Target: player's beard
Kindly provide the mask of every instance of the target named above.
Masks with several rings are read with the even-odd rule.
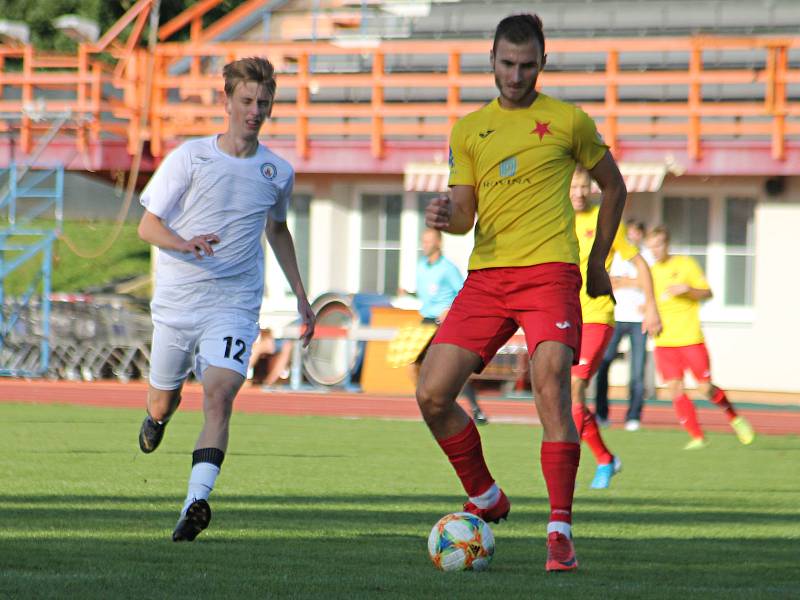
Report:
[[[510,88],[504,85],[498,76],[495,73],[495,80],[496,86],[503,98],[512,105],[519,105],[526,97],[532,100],[536,95],[532,93],[535,88],[537,78],[533,79],[529,86],[522,88]]]

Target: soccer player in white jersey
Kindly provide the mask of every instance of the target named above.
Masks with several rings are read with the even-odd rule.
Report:
[[[258,141],[259,129],[271,113],[276,85],[273,66],[263,58],[244,58],[224,66],[225,108],[230,120],[225,134],[187,141],[166,157],[140,196],[145,212],[138,227],[140,238],[158,247],[155,293],[151,305],[153,333],[147,415],[141,427],[139,441],[142,452],[151,453],[160,444],[166,424],[180,403],[182,385],[192,369],[203,385],[205,422],[194,449],[186,499],[172,537],[174,541],[191,541],[208,526],[212,514],[207,501],[221,467],[227,446],[233,401],[245,379],[251,347],[259,332],[258,318],[264,287],[264,253],[260,239],[263,231],[297,299],[298,311],[305,327],[302,342],[307,345],[314,333],[314,316],[299,274],[292,237],[285,222],[294,180],[293,167]]]

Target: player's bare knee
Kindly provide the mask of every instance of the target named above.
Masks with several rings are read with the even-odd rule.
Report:
[[[534,390],[536,397],[541,399],[545,402],[555,406],[559,404],[563,396],[569,397],[569,388],[565,388],[559,380],[553,378],[534,382]]]
[[[233,399],[223,394],[211,395],[207,394],[205,399],[204,410],[206,421],[213,422],[219,424],[227,423],[230,419],[232,413],[233,403]]]
[[[698,392],[704,396],[710,398],[712,397],[715,391],[715,386],[710,382],[699,382],[697,385]]]
[[[455,401],[455,397],[444,390],[421,382],[417,387],[416,398],[424,417],[428,420],[437,418],[445,414]]]
[[[424,410],[435,402],[435,394],[433,389],[420,380],[418,383],[416,390],[416,398],[420,407]]]
[[[679,380],[671,380],[667,382],[667,386],[670,393],[671,397],[675,397],[683,394],[684,390],[683,383]]]

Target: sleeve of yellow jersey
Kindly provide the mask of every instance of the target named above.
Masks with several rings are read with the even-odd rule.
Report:
[[[463,119],[456,122],[451,132],[449,152],[449,167],[450,171],[449,176],[448,185],[452,186],[457,185],[476,185],[472,161],[471,157],[467,150],[467,128]]]
[[[709,285],[701,268],[697,262],[692,257],[687,257],[685,268],[686,270],[686,284],[695,289],[709,289]]]
[[[613,257],[613,252],[615,251],[619,253],[623,260],[629,261],[636,256],[639,252],[638,248],[637,248],[627,240],[624,223],[620,223],[615,236],[612,246],[612,251],[609,255]]]
[[[594,168],[607,152],[608,148],[597,130],[594,122],[584,111],[577,107],[574,107],[574,120],[572,146],[573,154],[576,161],[588,170]]]

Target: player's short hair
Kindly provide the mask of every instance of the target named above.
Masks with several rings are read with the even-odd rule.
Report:
[[[585,167],[579,163],[577,163],[573,173],[573,180],[576,176],[579,177],[583,177],[587,179],[590,184],[592,180],[591,175]]]
[[[637,229],[640,233],[645,234],[646,232],[646,226],[644,222],[633,219],[628,219],[626,222],[626,227],[633,228]]]
[[[252,81],[266,86],[271,97],[275,96],[276,84],[274,67],[270,61],[261,57],[248,57],[233,61],[225,65],[223,69],[224,87],[225,94],[230,98],[238,84],[247,81]]]
[[[496,29],[492,51],[496,51],[498,40],[502,38],[514,44],[522,44],[532,40],[537,40],[542,50],[542,57],[545,53],[545,41],[542,22],[541,18],[535,14],[519,14],[506,17],[499,23]]]
[[[647,237],[648,238],[659,236],[664,236],[666,242],[670,242],[670,233],[668,227],[662,224],[654,227],[648,232]]]

